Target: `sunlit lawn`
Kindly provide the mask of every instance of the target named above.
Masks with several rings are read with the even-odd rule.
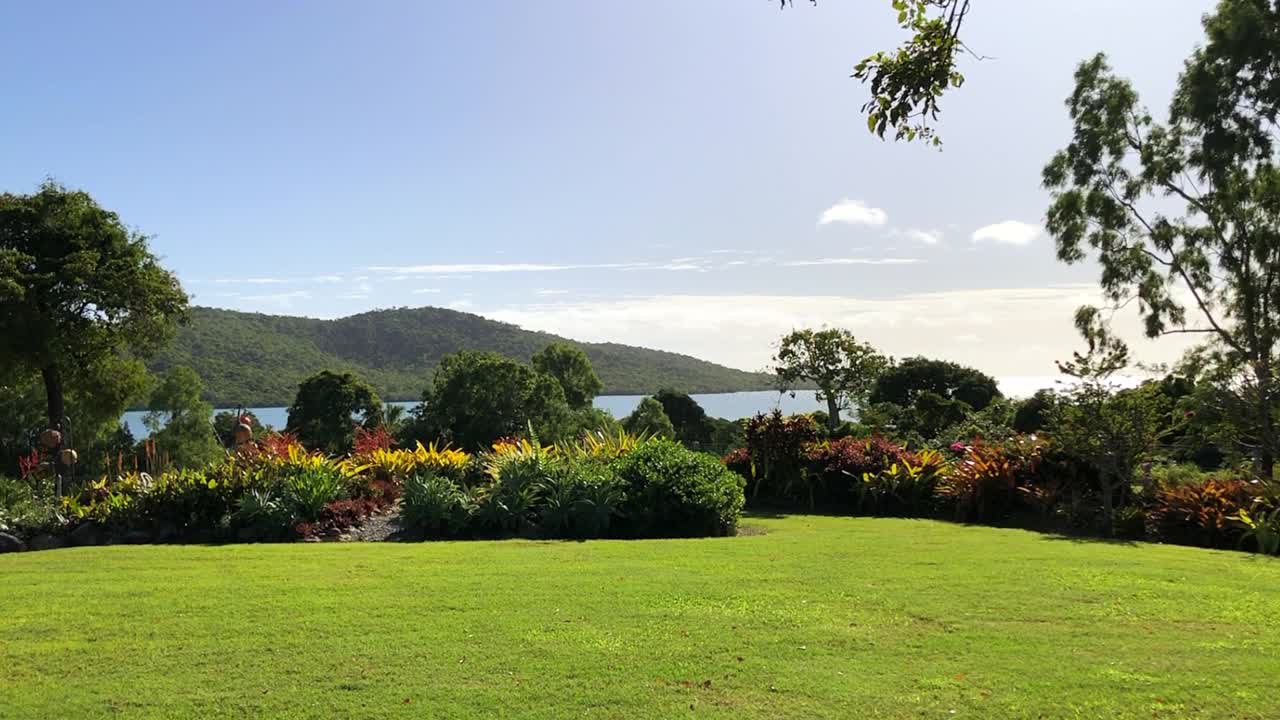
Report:
[[[712,540],[126,547],[79,549],[0,556],[0,718],[213,717],[370,718],[512,717],[937,718],[1279,718],[1280,699],[1280,561],[1250,555],[1173,547],[1068,541],[1030,533],[920,521],[793,517],[746,521],[766,534]]]

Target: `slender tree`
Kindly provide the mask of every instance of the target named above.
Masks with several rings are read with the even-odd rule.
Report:
[[[1066,102],[1073,125],[1073,140],[1044,168],[1044,182],[1053,195],[1046,222],[1061,260],[1074,264],[1093,254],[1102,266],[1101,284],[1107,299],[1116,306],[1136,304],[1150,337],[1179,333],[1199,334],[1209,342],[1204,355],[1211,358],[1236,409],[1231,416],[1248,427],[1238,435],[1251,445],[1260,474],[1270,478],[1280,443],[1277,427],[1277,341],[1280,337],[1280,173],[1276,161],[1276,119],[1280,112],[1280,4],[1258,0],[1221,0],[1215,13],[1203,18],[1208,42],[1193,53],[1179,79],[1167,122],[1155,122],[1130,84],[1113,73],[1103,54],[1084,62],[1075,73],[1075,90]]]

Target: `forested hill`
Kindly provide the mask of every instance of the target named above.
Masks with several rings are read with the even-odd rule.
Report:
[[[579,343],[466,313],[437,308],[379,310],[334,320],[279,316],[197,307],[192,310],[190,324],[180,329],[172,346],[149,363],[154,372],[175,365],[188,365],[198,372],[205,383],[206,399],[218,405],[288,405],[300,380],[322,369],[353,372],[373,384],[384,400],[418,399],[442,355],[464,349],[490,350],[527,362],[535,351],[556,340],[584,348],[609,394],[651,393],[664,386],[691,392],[719,392],[773,388],[769,375],[735,370],[679,354],[617,344]]]

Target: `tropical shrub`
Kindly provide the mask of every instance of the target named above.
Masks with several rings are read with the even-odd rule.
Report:
[[[738,517],[744,503],[744,479],[730,471],[713,456],[694,452],[671,440],[651,440],[610,464],[626,496],[620,508],[620,524],[626,535],[645,537],[711,536],[732,534],[736,529]]]
[[[953,504],[955,519],[962,522],[992,522],[1003,518],[1010,514],[1018,502],[1021,488],[1029,485],[1043,453],[1043,444],[1033,437],[1020,437],[999,445],[978,441],[956,448],[962,456],[948,468],[937,488],[938,496]]]
[[[866,503],[876,494],[868,495],[867,476],[878,477],[892,467],[921,466],[925,463],[907,449],[878,436],[863,439],[848,438],[813,443],[808,446],[804,456],[807,464],[810,492],[820,494],[821,504],[825,507],[870,514],[879,514],[879,507],[874,503]],[[808,506],[814,507],[812,499]]]
[[[309,467],[287,475],[284,484],[284,496],[293,509],[297,518],[304,521],[314,521],[325,506],[344,497],[347,492],[345,478],[337,468],[325,466]]]
[[[292,531],[294,516],[290,505],[275,492],[268,489],[251,489],[241,497],[238,508],[231,518],[233,522],[241,531],[236,538],[246,540],[274,541],[287,539]]]
[[[617,479],[603,463],[595,461],[558,462],[552,469],[549,475],[537,488],[538,527],[541,533],[550,537],[600,537],[606,535],[623,502],[624,494]]]
[[[759,414],[748,421],[745,430],[747,454],[750,462],[749,472],[743,475],[748,481],[750,499],[753,503],[761,501],[785,502],[796,497],[813,497],[806,448],[818,438],[818,426],[811,417],[801,415],[786,417],[776,410],[767,415]]]
[[[1150,539],[1176,544],[1218,548],[1233,547],[1240,543],[1245,530],[1239,522],[1240,512],[1258,512],[1254,502],[1259,496],[1259,485],[1240,479],[1211,477],[1199,483],[1176,485],[1157,489],[1146,522],[1147,535]]]
[[[1256,498],[1250,510],[1240,509],[1235,520],[1243,529],[1241,540],[1242,544],[1252,539],[1257,552],[1269,555],[1280,555],[1280,504],[1270,505],[1264,498]]]
[[[905,453],[886,468],[873,472],[864,472],[861,478],[855,482],[858,489],[856,513],[866,515],[925,516],[932,515],[937,486],[944,466],[941,455],[935,451],[924,451],[916,455]]]
[[[472,501],[465,491],[450,479],[426,472],[416,473],[405,480],[403,488],[401,518],[406,528],[423,533],[430,537],[446,537],[458,535],[467,529],[472,513]]]

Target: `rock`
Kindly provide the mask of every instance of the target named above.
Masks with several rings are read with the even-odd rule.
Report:
[[[25,551],[27,547],[23,541],[16,537],[7,533],[0,532],[0,554],[4,553]]]
[[[45,533],[36,536],[31,539],[28,546],[32,550],[47,550],[61,548],[66,546],[66,542],[65,538]]]
[[[121,542],[128,544],[147,544],[151,542],[151,533],[143,530],[132,530],[121,536]]]
[[[102,544],[104,537],[102,530],[98,525],[92,522],[86,522],[75,528],[67,537],[68,543],[72,546],[89,546]]]

